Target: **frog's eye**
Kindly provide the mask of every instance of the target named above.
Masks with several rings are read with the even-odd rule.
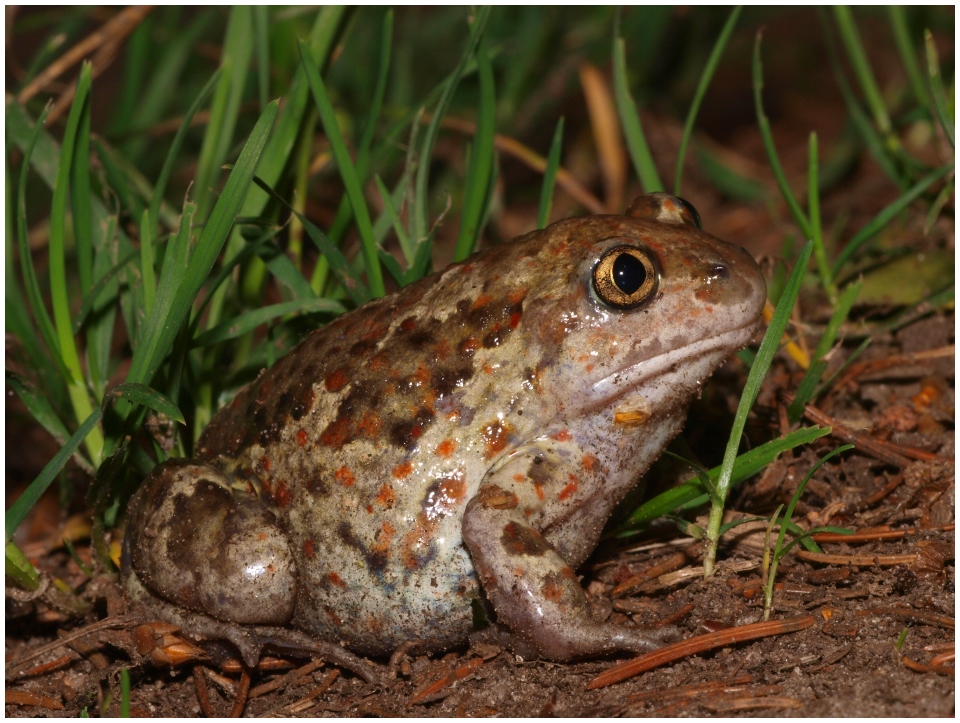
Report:
[[[626,245],[618,245],[606,251],[595,266],[593,273],[593,282],[596,293],[603,302],[612,307],[619,309],[627,309],[636,307],[652,297],[656,289],[658,281],[657,269],[649,252],[644,249]]]

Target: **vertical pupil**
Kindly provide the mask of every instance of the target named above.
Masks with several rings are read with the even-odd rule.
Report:
[[[624,294],[632,295],[643,286],[647,275],[646,270],[642,262],[634,256],[628,253],[620,253],[614,262],[612,269],[613,282]]]

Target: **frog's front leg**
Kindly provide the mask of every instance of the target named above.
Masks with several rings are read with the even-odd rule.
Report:
[[[475,497],[468,503],[463,520],[463,537],[486,595],[496,611],[498,622],[507,625],[512,632],[533,645],[549,660],[564,661],[620,650],[643,652],[658,648],[660,643],[651,636],[629,627],[592,619],[589,602],[573,569],[530,520],[548,520],[555,515],[546,507],[555,505],[571,473],[556,453],[534,452],[516,456],[487,477]],[[553,482],[544,484],[543,472],[548,469]],[[562,506],[553,512],[563,514]]]

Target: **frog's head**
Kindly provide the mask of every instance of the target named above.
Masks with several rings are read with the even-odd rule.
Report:
[[[526,322],[539,331],[540,348],[557,355],[544,365],[557,393],[565,396],[563,416],[568,418],[612,408],[615,421],[628,425],[641,424],[653,414],[684,406],[708,376],[731,354],[747,345],[757,331],[766,294],[765,282],[754,259],[744,249],[717,239],[701,229],[698,214],[687,201],[662,193],[641,196],[623,216],[596,216],[559,222],[549,229],[546,252],[563,260],[564,279],[555,274],[544,280],[546,287],[525,310]]]

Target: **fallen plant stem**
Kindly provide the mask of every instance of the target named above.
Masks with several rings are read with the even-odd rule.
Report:
[[[107,618],[70,633],[52,642],[42,646],[28,653],[24,657],[7,664],[5,668],[5,674],[8,680],[18,673],[20,668],[28,662],[60,647],[66,647],[70,643],[93,633],[105,630],[126,627],[134,621],[133,617],[124,616],[120,617]]]
[[[131,6],[123,10],[75,45],[54,61],[17,94],[18,103],[23,105],[69,68],[89,56],[92,51],[107,43],[118,43],[133,31],[152,10],[154,6]]]
[[[665,646],[657,650],[634,659],[614,666],[595,677],[585,686],[589,691],[617,683],[661,665],[709,650],[759,638],[795,632],[814,626],[815,618],[811,615],[786,620],[755,623],[710,633]]]
[[[513,156],[532,169],[542,174],[547,170],[547,159],[513,138],[500,134],[494,134],[494,147],[498,150]],[[565,168],[561,167],[557,171],[556,182],[573,198],[594,214],[603,214],[607,212],[603,203],[591,193]],[[451,117],[444,117],[440,123],[441,127],[468,135],[474,135],[477,129],[475,122]],[[423,114],[422,123],[427,124],[432,120],[430,114]]]
[[[426,702],[437,693],[456,682],[465,678],[480,668],[483,664],[483,658],[474,658],[450,673],[429,685],[411,698],[407,704],[408,707],[421,702]]]
[[[856,531],[851,535],[845,535],[833,533],[815,533],[811,538],[818,543],[841,542],[849,543],[854,542],[862,542],[889,539],[900,539],[923,532],[938,531],[951,531],[955,529],[955,524],[920,529],[886,530],[872,530]]]
[[[267,693],[284,687],[295,680],[299,678],[310,674],[324,665],[325,661],[322,659],[316,659],[279,677],[255,687],[250,690],[249,697],[251,699],[258,697]]]
[[[753,677],[749,675],[742,675],[727,681],[714,681],[690,685],[672,689],[649,691],[630,695],[626,697],[626,702],[631,703],[645,702],[651,700],[662,702],[673,699],[687,698],[704,693],[719,691],[738,691],[753,682]]]
[[[779,696],[775,697],[762,697],[752,696],[748,698],[740,698],[714,703],[705,703],[704,707],[711,711],[718,713],[725,713],[766,708],[799,708],[803,707],[802,701],[792,698]]]
[[[209,700],[209,696],[204,676],[204,666],[198,665],[193,667],[193,674],[197,699],[202,712],[208,718],[212,718],[216,717]]]
[[[657,625],[657,627],[662,627],[675,624],[695,609],[696,607],[694,603],[689,603],[665,618],[661,619]]]
[[[250,670],[245,666],[244,667],[240,680],[235,701],[230,713],[228,717],[237,718],[241,717],[248,699],[249,695],[251,680]]]
[[[917,558],[917,554],[891,555],[845,555],[822,553],[815,553],[800,550],[796,552],[797,557],[806,561],[824,564],[832,564],[862,566],[889,566],[914,563]]]
[[[900,468],[906,467],[911,460],[928,461],[947,461],[947,458],[922,450],[886,442],[880,442],[867,435],[861,434],[847,427],[815,406],[809,404],[804,407],[804,416],[815,423],[832,427],[831,435],[849,443],[854,444],[859,451],[864,452],[879,460]],[[781,394],[788,404],[793,401],[794,395],[785,392]]]
[[[905,667],[916,672],[936,673],[953,677],[955,674],[955,668],[951,666],[933,665],[922,664],[907,657],[903,656],[901,660]]]
[[[905,608],[874,608],[857,612],[857,617],[863,617],[867,615],[888,615],[900,621],[929,625],[954,630],[955,626],[955,619],[944,615]]]
[[[914,364],[935,359],[955,356],[955,345],[949,345],[926,351],[891,355],[882,358],[852,363],[836,383],[836,388],[842,388],[847,385],[861,381],[866,376],[892,368]]]
[[[625,580],[616,586],[611,593],[614,596],[622,595],[648,581],[667,573],[672,572],[690,563],[701,555],[703,547],[702,543],[698,542],[687,548]]]
[[[51,697],[28,691],[5,690],[5,705],[33,706],[37,706],[51,710],[63,710],[64,706],[61,702]]]

